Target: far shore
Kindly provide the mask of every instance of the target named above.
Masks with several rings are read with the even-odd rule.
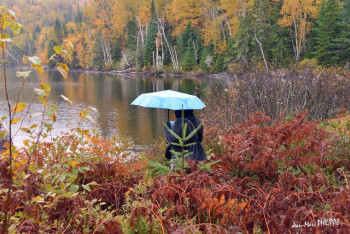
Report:
[[[228,78],[232,76],[232,74],[226,73],[215,74],[199,72],[182,72],[176,73],[172,72],[168,72],[161,70],[155,70],[151,69],[144,71],[139,71],[135,69],[129,69],[120,71],[118,70],[93,70],[85,69],[73,68],[68,71],[71,72],[80,72],[90,74],[107,74],[114,75],[133,76],[156,77],[175,77],[204,78],[208,78],[221,79]],[[9,67],[23,68],[32,69],[29,65],[21,64],[22,65],[14,64],[8,64]],[[46,65],[43,65],[45,71],[53,71],[54,69]]]

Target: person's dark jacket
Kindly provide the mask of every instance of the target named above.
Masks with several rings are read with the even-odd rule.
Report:
[[[197,132],[194,136],[184,143],[186,145],[192,143],[197,143],[184,149],[189,151],[193,153],[187,157],[194,160],[206,160],[206,156],[203,148],[201,144],[203,137],[203,125]],[[198,118],[193,115],[193,110],[184,110],[184,125],[187,123],[186,137],[202,123]],[[179,140],[175,137],[165,128],[164,129],[166,138],[169,143],[170,150],[174,150],[177,152],[182,152],[182,148],[179,146],[177,146],[170,143],[175,143],[179,144]],[[182,117],[181,110],[177,110],[175,113],[177,119],[174,124],[174,125],[171,129],[173,131],[179,136],[182,137]],[[167,123],[168,127],[170,128],[170,123]],[[176,158],[173,155],[172,158]]]

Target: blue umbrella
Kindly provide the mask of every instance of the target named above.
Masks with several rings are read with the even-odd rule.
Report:
[[[162,91],[142,94],[135,99],[130,105],[136,105],[146,107],[155,108],[159,108],[176,110],[187,109],[202,109],[207,106],[196,96],[170,90],[165,90],[167,91]],[[168,119],[169,117],[169,111],[168,113]]]
[[[207,106],[196,96],[170,90],[165,90],[167,91],[162,91],[142,94],[133,101],[130,105],[136,105],[145,107],[158,108],[177,110],[185,109],[202,109]]]

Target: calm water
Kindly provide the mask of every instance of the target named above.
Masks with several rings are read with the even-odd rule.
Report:
[[[114,135],[131,137],[135,143],[135,150],[142,147],[158,138],[163,137],[163,124],[167,119],[167,110],[131,106],[130,104],[139,94],[170,89],[190,94],[193,94],[198,87],[201,90],[205,88],[207,89],[219,82],[218,80],[198,78],[147,78],[143,77],[115,76],[107,74],[89,74],[78,72],[71,72],[67,80],[64,80],[58,72],[45,71],[43,75],[39,75],[34,70],[29,78],[27,78],[20,96],[20,102],[31,102],[35,96],[33,89],[40,87],[40,83],[46,83],[51,86],[50,103],[55,103],[59,109],[58,118],[54,125],[53,132],[53,136],[60,134],[62,132],[67,132],[79,122],[81,122],[79,115],[79,111],[84,110],[89,107],[93,107],[99,110],[99,114],[90,113],[98,123],[98,127],[87,120],[83,122],[83,127],[96,129],[100,132],[101,136],[108,138]],[[8,82],[8,89],[13,102],[16,98],[21,87],[23,79],[15,76],[16,68],[8,68],[7,76]],[[1,73],[0,78],[0,88],[1,92],[0,101],[0,116],[6,116],[7,111],[6,107],[4,88],[4,79]],[[30,109],[31,114],[42,111],[42,106],[38,100],[35,99]],[[16,145],[22,145],[23,140],[28,136],[19,130],[14,140]],[[27,117],[22,125],[29,126],[35,123],[40,124],[40,116],[32,119]],[[69,104],[59,97],[62,94],[69,98],[74,104]],[[171,111],[170,119],[174,118],[173,111]],[[18,130],[19,124],[16,124],[14,128]]]

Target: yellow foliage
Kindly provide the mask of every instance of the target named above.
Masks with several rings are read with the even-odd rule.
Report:
[[[224,14],[225,20],[229,21],[228,22],[229,31],[231,35],[232,38],[238,30],[240,21],[239,22],[239,17],[245,14],[254,3],[254,0],[220,0],[222,10]]]
[[[174,29],[173,36],[177,36],[182,32],[183,32],[187,25],[191,22],[192,26],[196,28],[198,28],[203,16],[202,6],[201,1],[195,0],[174,0],[167,6],[166,11],[166,15],[168,20],[170,24]]]
[[[295,45],[301,48],[305,40],[306,36],[311,30],[311,24],[308,20],[308,18],[314,19],[317,17],[320,6],[321,0],[282,0],[283,5],[280,13],[283,17],[278,23],[284,27],[289,27],[293,29],[294,36],[297,44]]]

